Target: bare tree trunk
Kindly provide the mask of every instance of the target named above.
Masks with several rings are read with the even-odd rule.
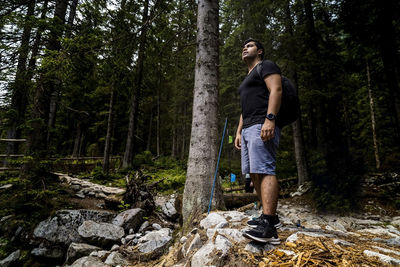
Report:
[[[33,105],[32,118],[33,116],[32,127],[32,131],[29,136],[28,146],[28,150],[30,153],[37,152],[39,157],[48,155],[46,150],[47,146],[47,140],[49,128],[48,127],[50,111],[50,101],[52,94],[55,90],[56,85],[54,81],[57,77],[49,77],[43,80],[41,76],[38,88],[36,90]],[[49,37],[46,49],[52,51],[60,51],[61,46],[59,38],[63,35],[65,23],[65,16],[67,7],[69,0],[56,0],[55,11],[53,21],[53,25],[49,32]]]
[[[298,111],[299,117],[292,125],[294,146],[296,162],[298,177],[298,184],[300,185],[308,180],[308,169],[305,150],[303,132],[301,117],[301,110]],[[286,21],[286,27],[288,32],[290,36],[290,42],[289,57],[292,62],[296,62],[296,49],[294,41],[293,25],[294,25],[291,14],[290,5],[290,1],[287,1],[285,5]],[[291,77],[295,84],[298,94],[298,84],[296,64],[292,64],[290,67],[291,73],[292,71]]]
[[[48,129],[46,142],[47,146],[48,149],[50,145],[51,132],[51,129],[54,127],[56,116],[57,109],[58,99],[59,94],[57,90],[51,94],[50,101],[50,106],[48,124]]]
[[[107,174],[109,173],[110,154],[111,140],[112,135],[113,117],[114,94],[114,86],[111,91],[111,93],[109,105],[108,120],[107,129],[107,133],[105,143],[103,159],[103,172]]]
[[[161,156],[160,155],[160,91],[158,88],[157,105],[157,157]]]
[[[143,69],[145,54],[145,50],[147,27],[145,24],[148,19],[148,14],[149,0],[147,0],[144,5],[143,12],[142,30],[140,36],[140,40],[139,47],[137,68],[136,77],[136,84],[135,82],[136,90],[132,93],[132,97],[130,109],[129,123],[128,127],[127,140],[122,164],[122,168],[127,168],[132,166],[132,164],[134,153],[134,137],[137,125],[137,120],[141,90],[143,75]]]
[[[79,156],[79,150],[81,146],[80,147],[81,141],[82,132],[81,129],[81,124],[79,121],[77,124],[76,134],[74,142],[74,146],[72,154],[72,158],[75,158]]]
[[[371,123],[372,129],[374,147],[374,151],[376,164],[376,169],[379,170],[380,168],[380,162],[378,144],[376,132],[375,112],[374,111],[374,99],[372,94],[371,85],[371,80],[368,59],[366,59],[367,82],[368,89],[368,93],[370,108]]]
[[[183,228],[185,232],[196,217],[197,219],[201,214],[207,210],[213,183],[213,176],[217,159],[217,111],[218,89],[218,37],[219,33],[218,24],[218,14],[219,6],[218,1],[210,0],[198,0],[197,27],[197,38],[196,59],[192,125],[189,155],[186,181],[183,195],[182,212],[184,225]],[[214,201],[214,207],[219,209],[224,207],[222,192],[219,182],[217,181],[215,190]]]
[[[73,25],[73,22],[75,18],[76,14],[76,10],[79,0],[72,0],[72,2],[70,6],[70,10],[67,22],[67,24],[69,27],[69,28],[66,34],[69,38],[71,35],[71,29]]]
[[[182,141],[181,146],[182,144],[181,151],[181,159],[183,159],[185,158],[186,150],[186,145],[185,147],[186,141],[186,116],[187,112],[186,103],[184,103],[183,108],[183,112],[182,129]]]
[[[149,129],[146,148],[147,151],[150,151],[151,147],[151,140],[152,132],[153,116],[153,107],[151,107],[150,112]]]
[[[27,61],[29,50],[29,42],[31,34],[32,29],[30,20],[34,13],[35,5],[35,1],[31,1],[28,6],[21,40],[21,44],[19,50],[19,54],[16,74],[13,86],[12,87],[11,108],[14,112],[14,116],[9,120],[12,122],[8,129],[7,134],[7,139],[16,139],[20,137],[21,131],[17,129],[24,120],[26,108],[28,100],[28,85],[29,79],[27,73]],[[17,154],[18,148],[18,142],[8,142],[6,152],[7,150],[7,154]]]

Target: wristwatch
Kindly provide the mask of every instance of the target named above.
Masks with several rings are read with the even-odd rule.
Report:
[[[271,113],[270,113],[266,115],[266,118],[270,120],[276,120],[276,115],[275,115]]]

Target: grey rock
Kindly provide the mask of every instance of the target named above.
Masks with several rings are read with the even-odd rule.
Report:
[[[155,203],[157,207],[161,208],[162,212],[170,219],[173,220],[177,219],[179,215],[175,207],[176,201],[176,197],[174,194],[168,197],[162,196],[157,196],[155,199]]]
[[[230,241],[241,242],[246,240],[246,239],[243,235],[242,231],[238,229],[225,228],[221,229],[212,228],[207,230],[207,235],[208,239],[211,239],[217,231],[217,234],[221,234],[230,238]]]
[[[20,250],[17,250],[13,252],[12,253],[2,260],[0,260],[0,266],[3,267],[7,267],[11,266],[17,262],[20,256]]]
[[[76,184],[72,185],[69,187],[75,191],[77,191],[81,189],[81,186]]]
[[[95,197],[98,198],[103,199],[107,197],[104,193],[95,193]]]
[[[297,241],[298,238],[298,234],[303,234],[307,236],[314,237],[333,237],[335,236],[331,234],[317,233],[313,232],[309,232],[299,231],[289,236],[286,240],[286,242],[293,242]]]
[[[122,227],[127,231],[132,228],[133,229],[138,229],[140,224],[143,222],[144,210],[143,210],[139,208],[134,208],[136,209],[130,209],[123,212],[117,215],[112,222],[115,225]]]
[[[390,256],[373,251],[369,250],[365,250],[364,249],[363,254],[370,257],[378,257],[379,260],[383,263],[396,266],[400,265],[400,260]]]
[[[183,236],[182,238],[181,236],[180,243],[183,244],[187,241],[188,238],[186,236]]]
[[[218,224],[218,226],[217,224],[215,228],[218,229],[224,228],[229,226],[228,222],[222,222]]]
[[[129,234],[134,234],[134,229],[130,228],[129,230]]]
[[[227,223],[227,220],[221,214],[214,212],[212,213],[211,213],[204,219],[200,221],[200,226],[205,229],[208,229],[213,228],[217,225],[221,223]]]
[[[149,222],[147,221],[145,221],[140,227],[138,231],[139,232],[143,232],[145,228],[149,226]]]
[[[249,217],[244,214],[244,213],[236,211],[225,211],[227,212],[222,212],[222,217],[223,215],[225,219],[232,223],[233,222],[240,222],[244,219]]]
[[[8,189],[13,187],[13,185],[11,184],[7,184],[2,186],[1,185],[0,190],[4,189]]]
[[[97,257],[104,261],[110,254],[112,252],[104,250],[98,250],[100,251],[95,251],[91,252],[89,256]]]
[[[85,198],[85,194],[84,193],[80,191],[81,192],[79,192],[76,194],[75,195],[76,197],[84,199]]]
[[[68,264],[74,263],[73,262],[82,257],[87,256],[92,252],[94,251],[101,250],[101,248],[87,244],[83,243],[71,243],[67,251],[67,255],[66,262]]]
[[[127,243],[126,239],[125,238],[121,238],[121,244],[124,245]]]
[[[93,221],[89,220],[88,221],[84,221],[82,225],[78,228],[78,232],[81,237],[89,242],[89,243],[102,246],[106,246],[112,243],[115,243],[121,239],[124,235],[124,229],[121,227],[113,224],[107,223],[97,223]]]
[[[264,251],[268,251],[276,248],[275,246],[267,243],[268,244],[262,244],[257,242],[251,241],[246,245],[244,249],[252,253],[261,253]]]
[[[214,260],[217,260],[223,257],[228,253],[229,249],[233,245],[229,240],[224,237],[220,235],[218,235],[213,243],[211,239],[203,246],[192,256],[191,265],[192,266],[207,266],[211,265]]]
[[[386,253],[396,254],[394,255],[400,256],[400,252],[393,250],[380,247],[376,246],[372,246],[372,247]]]
[[[290,250],[278,249],[277,250],[282,252],[289,256],[294,256],[296,253]]]
[[[155,223],[153,224],[152,225],[152,226],[154,230],[159,230],[163,228],[159,225],[160,224]]]
[[[127,235],[125,238],[126,241],[128,242],[136,237],[136,235],[132,234],[131,235]]]
[[[75,261],[70,267],[110,267],[110,265],[103,263],[101,259],[97,257],[87,256],[85,257],[83,257]]]
[[[124,266],[129,264],[128,260],[124,258],[124,257],[121,253],[114,251],[109,255],[105,261],[105,265],[106,264],[113,266],[121,265]]]
[[[38,226],[34,229],[34,237],[47,240],[48,241],[55,244],[61,244],[68,247],[70,243],[74,242],[79,243],[83,243],[83,239],[79,236],[78,231],[78,227],[86,220],[90,220],[98,222],[110,222],[115,215],[111,212],[90,210],[60,210],[53,216],[44,221],[40,222]]]
[[[202,242],[199,234],[197,233],[194,237],[190,244],[189,245],[185,253],[184,252],[184,257],[185,257],[189,254],[196,249],[200,248],[203,244],[203,242]]]
[[[56,247],[49,248],[43,247],[35,248],[31,251],[31,255],[32,255],[39,258],[54,259],[63,259],[65,255],[65,252],[63,248],[54,246]]]
[[[353,246],[354,244],[350,242],[343,240],[338,239],[334,239],[333,242],[333,243],[337,245],[348,246]]]
[[[172,239],[171,230],[167,228],[162,228],[162,229],[155,231],[150,232],[138,240],[139,244],[138,243],[137,247],[142,256],[147,259],[152,259],[157,257],[163,254],[166,250]]]
[[[120,246],[116,244],[112,246],[110,251],[117,251],[118,250]]]
[[[5,216],[0,219],[0,223],[5,221],[13,217],[13,215],[8,215],[6,216]]]

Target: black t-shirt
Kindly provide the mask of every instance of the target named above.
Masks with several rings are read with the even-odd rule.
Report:
[[[260,75],[257,70],[257,66],[255,66],[249,74],[248,74],[239,87],[240,101],[242,109],[243,123],[243,128],[246,128],[256,124],[263,124],[267,115],[268,107],[269,92],[267,87],[263,79],[261,78],[271,74],[281,74],[280,68],[273,62],[268,60],[264,60],[260,63],[261,65],[261,76]]]

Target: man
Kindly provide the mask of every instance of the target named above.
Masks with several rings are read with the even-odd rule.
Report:
[[[276,244],[280,243],[276,229],[280,224],[279,220],[276,214],[279,188],[275,173],[276,159],[276,153],[279,142],[280,134],[280,127],[278,127],[276,119],[280,106],[282,97],[282,90],[281,73],[279,67],[271,61],[267,60],[263,61],[264,53],[264,49],[260,42],[253,39],[249,39],[245,41],[242,52],[242,59],[247,65],[248,69],[248,73],[239,88],[240,100],[242,111],[240,118],[235,140],[235,147],[241,150],[242,173],[249,173],[259,199],[262,205],[262,213],[260,217],[254,220],[249,221],[248,225],[256,229],[245,231],[244,236],[253,240],[266,243]],[[257,67],[258,63],[262,65]]]

